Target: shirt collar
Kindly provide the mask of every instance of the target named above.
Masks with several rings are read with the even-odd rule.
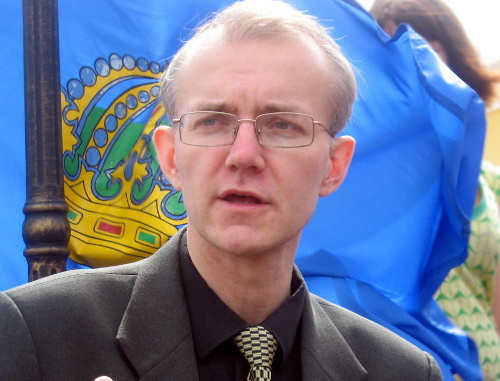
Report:
[[[214,349],[227,340],[231,340],[238,333],[249,325],[224,303],[207,284],[196,269],[188,253],[185,234],[181,245],[180,265],[183,285],[190,317],[196,355],[200,359],[206,358]],[[295,269],[292,278],[292,296],[261,324],[272,333],[279,342],[278,363],[283,363],[290,354],[300,322],[305,296],[305,288],[302,280]]]

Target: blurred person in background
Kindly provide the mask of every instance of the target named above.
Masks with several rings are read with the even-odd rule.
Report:
[[[465,263],[459,267],[452,269],[436,296],[438,302],[451,320],[473,338],[478,346],[484,379],[500,379],[500,279],[498,268],[500,252],[500,168],[483,160],[474,207],[471,219],[471,232],[469,242],[469,256]],[[495,96],[495,83],[500,81],[500,75],[487,69],[466,34],[458,18],[442,0],[375,0],[370,12],[386,33],[392,36],[401,23],[407,23],[426,40],[440,58],[456,75],[477,92],[487,106],[493,103]]]

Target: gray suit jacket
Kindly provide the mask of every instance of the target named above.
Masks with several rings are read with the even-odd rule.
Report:
[[[180,233],[150,258],[132,264],[94,270],[70,271],[0,293],[0,380],[82,380],[93,381],[98,375],[108,375],[116,381],[135,380],[198,380],[197,369],[189,319],[180,276],[179,261]],[[441,380],[440,372],[437,364],[430,356],[381,326],[308,293],[302,317],[301,357],[304,380]]]

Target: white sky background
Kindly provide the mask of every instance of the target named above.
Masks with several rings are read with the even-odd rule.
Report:
[[[500,0],[444,0],[461,21],[468,36],[479,52],[483,60],[487,65],[500,60]],[[372,7],[374,0],[358,0],[358,2],[368,10]]]

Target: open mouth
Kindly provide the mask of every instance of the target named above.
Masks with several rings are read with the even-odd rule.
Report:
[[[247,204],[262,204],[262,201],[257,198],[257,197],[245,195],[233,194],[229,194],[223,198],[223,200],[234,203]]]

